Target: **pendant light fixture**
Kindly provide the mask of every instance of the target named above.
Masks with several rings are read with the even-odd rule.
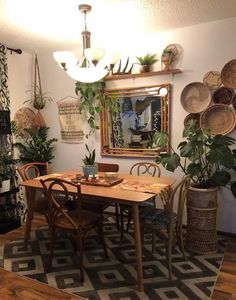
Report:
[[[102,79],[111,71],[115,64],[119,59],[118,54],[105,54],[104,49],[96,48],[91,48],[90,41],[91,32],[87,30],[87,18],[86,20],[87,13],[91,11],[92,7],[87,4],[82,4],[78,6],[79,10],[84,16],[84,29],[81,34],[83,43],[83,52],[80,61],[73,52],[67,51],[57,51],[53,53],[53,57],[58,63],[61,68],[65,70],[68,75],[75,80],[86,83],[90,83],[98,81]]]

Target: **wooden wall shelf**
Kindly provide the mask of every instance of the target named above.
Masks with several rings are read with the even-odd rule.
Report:
[[[172,74],[172,75],[180,73],[182,73],[183,72],[179,69],[172,69],[170,70],[165,70],[153,72],[139,73],[135,74],[131,74],[115,75],[109,76],[105,78],[105,81],[117,80],[128,79],[132,79],[146,77],[156,76]]]

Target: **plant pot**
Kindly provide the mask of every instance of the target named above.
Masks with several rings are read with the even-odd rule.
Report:
[[[140,68],[140,72],[142,73],[151,72],[152,66],[150,65],[141,65]]]
[[[9,179],[2,181],[2,187],[0,187],[0,193],[2,193],[10,191],[10,179]]]
[[[193,252],[201,254],[214,253],[217,249],[216,219],[217,211],[217,194],[218,188],[201,189],[190,187],[188,191],[187,204],[187,227],[185,244],[186,248]]]
[[[141,141],[141,135],[137,135],[133,134],[132,137],[132,142],[137,142],[137,143]]]
[[[94,177],[97,173],[98,172],[97,165],[87,165],[83,166],[83,171],[84,177],[88,178],[90,174],[91,175]]]

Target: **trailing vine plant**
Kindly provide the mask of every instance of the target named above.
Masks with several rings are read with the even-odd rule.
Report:
[[[91,129],[89,133],[86,137],[92,134],[95,130],[99,129],[99,116],[102,109],[105,109],[112,113],[118,112],[118,108],[117,103],[115,96],[108,95],[105,90],[105,82],[103,80],[92,83],[84,83],[77,81],[75,84],[75,92],[80,98],[80,103],[79,107],[80,113],[84,113],[90,128]]]

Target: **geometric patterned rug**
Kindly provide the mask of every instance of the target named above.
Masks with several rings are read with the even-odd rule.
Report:
[[[205,300],[210,299],[211,295],[223,257],[225,243],[223,239],[219,241],[218,253],[207,255],[198,255],[187,252],[187,259],[185,262],[177,247],[173,252],[173,278],[170,282],[168,279],[168,270],[165,255],[165,248],[162,242],[158,242],[156,251],[153,255],[150,250],[151,246],[151,235],[145,234],[145,246],[143,252],[144,292],[138,292],[136,284],[135,259],[135,254],[132,230],[126,234],[121,244],[120,241],[120,235],[114,223],[106,223],[104,227],[106,241],[108,248],[109,259],[105,258],[100,242],[95,233],[90,234],[86,240],[85,257],[84,263],[85,267],[85,281],[83,285],[80,283],[79,272],[77,267],[79,253],[75,252],[72,244],[66,233],[61,233],[58,237],[52,266],[49,273],[45,273],[49,251],[49,246],[50,242],[48,229],[44,227],[32,232],[27,250],[23,250],[23,238],[12,242],[0,248],[0,266],[6,270],[41,281],[49,285],[80,296],[90,300],[166,300],[170,299],[191,300]]]

